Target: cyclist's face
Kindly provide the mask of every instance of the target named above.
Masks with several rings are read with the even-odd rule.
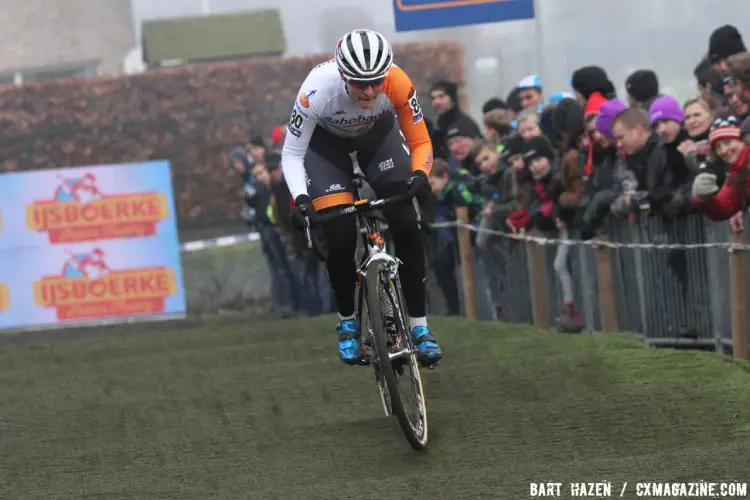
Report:
[[[382,91],[384,79],[380,79],[372,82],[366,82],[346,81],[347,89],[352,99],[363,109],[369,109],[373,107],[378,97]]]

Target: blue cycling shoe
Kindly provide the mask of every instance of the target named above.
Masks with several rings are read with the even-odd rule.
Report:
[[[424,366],[430,366],[436,364],[442,357],[442,352],[440,347],[437,342],[435,337],[431,335],[429,329],[425,326],[417,326],[412,329],[412,337],[418,351],[417,356],[418,361]]]
[[[339,335],[338,350],[341,360],[348,364],[358,364],[362,354],[361,349],[361,342],[359,336],[359,326],[356,319],[341,320],[336,328]]]

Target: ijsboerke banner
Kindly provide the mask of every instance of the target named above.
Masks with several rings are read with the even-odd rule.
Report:
[[[393,0],[396,31],[401,32],[477,24],[529,19],[533,19],[535,15],[534,6],[534,0]]]
[[[2,174],[0,181],[0,328],[18,328],[159,316],[184,316],[186,308],[182,280],[180,256],[169,163],[164,160],[140,163],[96,166]]]

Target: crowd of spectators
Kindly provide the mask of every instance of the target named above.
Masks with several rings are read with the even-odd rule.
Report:
[[[605,68],[587,65],[572,72],[569,89],[548,95],[538,75],[524,77],[505,99],[493,97],[483,105],[482,126],[460,108],[457,83],[446,81],[434,82],[429,97],[438,117],[428,123],[436,160],[430,178],[433,196],[424,209],[434,223],[456,220],[456,206],[468,207],[472,224],[512,234],[534,229],[557,235],[561,240],[593,238],[609,217],[631,217],[638,214],[670,220],[701,213],[712,220],[729,220],[732,230],[742,232],[750,166],[750,55],[737,28],[727,25],[714,30],[708,42],[708,52],[695,69],[696,95],[682,103],[660,92],[659,76],[652,69],[635,70],[625,81],[626,96],[618,96]],[[314,314],[330,311],[330,300],[322,300],[317,260],[286,225],[292,204],[280,173],[278,152],[286,130],[283,124],[274,130],[270,149],[258,138],[231,154],[233,167],[242,174],[246,189],[245,217],[261,232],[264,249],[278,281],[287,292],[283,302],[291,309]],[[455,229],[445,228],[430,234],[426,245],[430,263],[450,314],[460,314],[459,290],[454,271],[456,266]],[[564,297],[557,323],[561,330],[575,332],[583,326],[574,298],[569,243],[559,244],[554,264]],[[490,262],[486,269],[501,281],[501,263]],[[481,253],[488,239],[479,234],[472,242]],[[513,238],[504,238],[502,246],[513,246]],[[315,304],[304,303],[307,296],[316,297]],[[500,296],[495,307],[503,308]]]

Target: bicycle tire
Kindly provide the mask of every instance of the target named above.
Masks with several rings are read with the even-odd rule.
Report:
[[[388,333],[383,321],[381,297],[380,291],[384,282],[389,284],[390,290],[384,290],[392,300],[395,307],[400,309],[401,317],[406,322],[401,294],[395,283],[386,275],[382,282],[381,278],[385,272],[379,262],[373,262],[367,268],[366,293],[367,307],[370,314],[370,323],[373,329],[378,358],[387,387],[391,402],[391,411],[397,418],[404,434],[411,447],[417,451],[422,451],[426,446],[428,439],[427,414],[423,388],[417,360],[414,351],[407,356],[408,366],[414,379],[411,387],[418,405],[418,422],[412,423],[406,411],[392,362],[389,356],[388,343]],[[411,334],[407,325],[401,325],[404,329],[406,347],[412,348]]]

